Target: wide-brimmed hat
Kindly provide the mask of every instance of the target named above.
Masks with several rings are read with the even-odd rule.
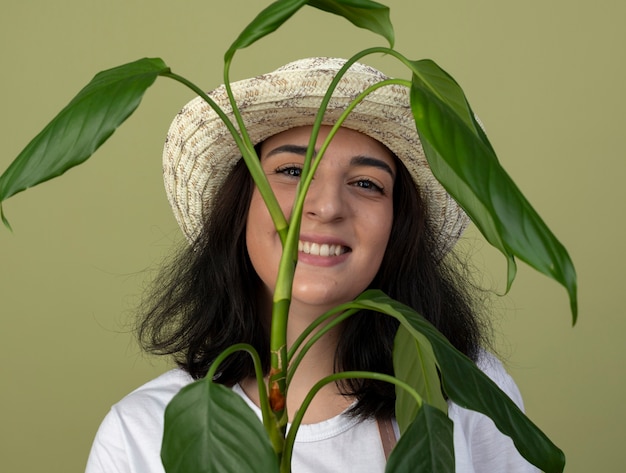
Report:
[[[188,103],[175,118],[169,129],[163,153],[164,178],[167,195],[178,223],[189,241],[195,241],[210,214],[224,182],[242,155],[224,123],[202,98],[198,97]],[[364,133],[382,143],[394,153],[409,171],[427,206],[428,220],[440,245],[439,250],[445,253],[455,244],[469,221],[467,216],[432,174],[423,151],[409,104],[409,89],[399,85],[389,85],[377,89],[356,106],[342,126]],[[232,91],[252,141],[256,144],[273,135],[294,127],[312,125],[328,86],[346,60],[334,58],[307,58],[290,63],[270,73],[232,83]],[[329,104],[323,124],[333,125],[349,103],[368,87],[388,78],[378,70],[356,62],[340,81]],[[208,94],[234,122],[232,109],[223,85]]]

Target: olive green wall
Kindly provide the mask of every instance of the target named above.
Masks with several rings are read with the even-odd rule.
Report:
[[[530,0],[522,2],[446,0],[428,1],[389,0],[397,37],[397,48],[414,59],[432,57],[460,82],[486,126],[504,165],[571,253],[580,277],[580,322],[572,329],[565,290],[521,264],[519,277],[508,297],[495,299],[494,318],[499,347],[524,395],[529,415],[567,452],[569,473],[622,471],[626,416],[621,401],[626,391],[622,272],[625,188],[624,137],[626,94],[624,3],[617,1]],[[156,267],[181,239],[163,193],[160,178],[160,150],[169,121],[191,94],[171,81],[161,78],[146,96],[140,109],[88,163],[53,181],[8,200],[4,206],[15,232],[0,230],[0,471],[68,473],[82,471],[96,427],[113,402],[169,365],[141,354],[131,334],[134,310]],[[145,56],[161,56],[173,69],[209,89],[221,83],[221,56],[238,32],[266,2],[249,0],[211,1],[27,1],[5,2],[0,10],[1,172],[26,144],[97,71]],[[297,57],[313,55],[349,55],[363,47],[382,44],[376,37],[312,9],[304,9],[282,31],[236,56],[232,78],[264,72]],[[474,231],[466,239],[485,275],[484,284],[502,291],[504,261],[486,248]],[[402,70],[390,61],[377,58],[370,62],[393,74]]]

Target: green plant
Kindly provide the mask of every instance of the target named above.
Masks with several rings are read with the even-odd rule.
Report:
[[[364,307],[395,317],[403,325],[396,341],[395,378],[374,373],[339,373],[321,380],[297,413],[288,436],[285,432],[287,417],[283,401],[293,373],[306,350],[316,338],[304,344],[305,336],[317,327],[311,327],[294,346],[286,347],[286,324],[296,260],[299,225],[306,191],[333,132],[314,158],[313,149],[325,107],[338,80],[351,63],[371,54],[380,53],[394,57],[408,68],[412,80],[395,79],[379,83],[356,99],[352,106],[373,89],[394,83],[409,87],[416,124],[433,173],[470,216],[487,240],[504,254],[508,262],[508,286],[514,281],[517,257],[563,285],[568,290],[574,323],[576,319],[576,275],[566,251],[538,216],[498,162],[494,152],[458,84],[431,60],[412,61],[393,49],[393,32],[387,7],[368,0],[278,0],[265,9],[248,25],[225,54],[224,81],[228,89],[230,65],[236,52],[277,29],[301,7],[309,5],[342,17],[385,38],[391,47],[372,48],[355,54],[338,74],[320,108],[290,221],[283,215],[259,165],[259,160],[230,94],[236,121],[232,122],[199,87],[171,71],[161,59],[144,59],[99,73],[22,152],[0,178],[0,202],[29,187],[59,175],[88,158],[137,107],[145,92],[160,75],[183,83],[207,101],[228,126],[271,213],[283,244],[283,255],[274,298],[271,341],[272,369],[268,387],[264,383],[258,355],[251,346],[235,345],[215,362],[206,378],[185,388],[168,406],[162,456],[168,472],[194,471],[198,465],[226,465],[234,471],[246,471],[252,463],[261,471],[289,471],[291,449],[298,424],[316,389],[346,376],[377,377],[397,385],[397,416],[403,434],[389,461],[388,471],[407,471],[405,466],[397,466],[400,458],[426,471],[453,471],[452,426],[446,414],[442,391],[454,402],[489,415],[503,432],[511,436],[524,457],[545,471],[563,471],[563,455],[472,362],[459,353],[419,314],[376,291],[365,292],[356,300],[319,317],[319,324],[332,318],[335,325]],[[211,380],[222,359],[235,350],[247,350],[255,361],[264,421],[262,426],[238,396]],[[234,449],[226,436],[215,435],[214,424],[234,426],[247,449]],[[207,436],[221,456],[208,455]],[[0,206],[3,222],[9,224]],[[179,454],[184,446],[187,455]]]

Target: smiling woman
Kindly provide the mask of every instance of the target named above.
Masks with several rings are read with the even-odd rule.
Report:
[[[313,147],[315,168],[302,209],[296,269],[288,315],[287,348],[300,365],[290,376],[285,411],[291,420],[318,381],[335,373],[359,371],[393,375],[393,346],[399,321],[372,310],[341,313],[308,331],[308,327],[332,307],[349,302],[366,289],[379,289],[422,314],[520,406],[519,391],[498,360],[487,351],[478,308],[462,276],[446,257],[468,221],[464,213],[435,180],[426,163],[408,103],[408,90],[395,87],[381,88],[353,111],[340,128],[331,128],[344,108],[363,88],[386,78],[380,71],[355,63],[341,81]],[[165,408],[176,394],[195,380],[206,376],[212,363],[232,344],[246,343],[261,355],[261,375],[272,384],[270,334],[273,329],[272,300],[284,245],[258,189],[254,186],[236,146],[203,100],[195,99],[182,110],[171,125],[164,151],[165,179],[172,207],[190,243],[163,273],[147,303],[139,334],[147,351],[174,356],[179,366],[135,391],[113,407],[102,424],[92,448],[87,472],[163,472],[160,456]],[[395,387],[379,378],[351,378],[325,384],[308,407],[296,437],[291,466],[293,473],[332,471],[383,472],[389,451],[401,433],[395,415]],[[320,96],[345,60],[313,57],[291,63],[270,74],[232,84],[235,91],[255,91],[239,104],[260,158],[260,165],[284,215],[290,216],[308,152]],[[503,471],[524,473],[535,469],[518,454],[510,438],[500,433],[489,418],[445,400],[443,408],[454,422],[454,457],[457,472]],[[247,353],[237,352],[224,360],[212,380],[231,389],[261,418],[265,403],[258,389],[255,367]],[[224,99],[220,88],[209,95]],[[311,347],[299,339],[317,340]]]
[[[308,325],[320,315],[338,305],[352,300],[367,288],[377,272],[387,246],[393,215],[394,158],[384,146],[366,135],[347,129],[340,129],[333,139],[318,168],[306,198],[300,232],[300,240],[303,250],[299,255],[293,286],[291,310]],[[311,133],[311,127],[297,127],[270,137],[261,144],[261,163],[284,214],[289,215],[295,199],[298,179],[294,177],[304,165],[304,156]],[[253,194],[247,224],[247,249],[254,268],[271,295],[274,291],[283,246],[260,194],[257,189]],[[318,138],[318,149],[331,129],[325,126]],[[329,258],[331,246],[334,254]]]
[[[626,390],[623,302],[623,219],[610,218],[621,215],[626,197],[623,129],[626,104],[626,61],[620,61],[626,41],[626,1],[583,2],[531,0],[527,2],[381,0],[390,7],[396,34],[395,48],[410,58],[432,57],[461,84],[484,123],[502,164],[570,253],[580,274],[582,321],[572,330],[564,296],[552,281],[523,264],[508,296],[494,298],[494,343],[520,387],[530,416],[567,455],[567,473],[622,471],[626,413],[606,406],[620,406]],[[0,356],[2,360],[0,451],[3,471],[82,471],[98,423],[114,400],[171,366],[169,358],[141,355],[128,326],[134,318],[137,295],[142,293],[155,266],[184,238],[164,197],[159,161],[169,120],[190,97],[187,89],[160,77],[145,96],[139,109],[85,165],[2,202],[14,232],[0,231],[0,314]],[[208,90],[222,82],[223,52],[258,10],[271,1],[183,2],[190,10],[183,12],[170,0],[153,0],[149,2],[113,0],[105,2],[31,0],[5,3],[0,18],[0,45],[5,73],[1,75],[3,148],[0,172],[97,71],[147,56],[162,56],[168,65]],[[359,49],[381,43],[370,32],[350,26],[344,19],[305,6],[279,30],[237,54],[231,71],[234,79],[256,75],[298,57],[327,54],[349,57]],[[505,293],[506,275],[501,255],[484,243],[475,225],[469,227],[454,251],[470,256],[481,272],[476,274],[484,286]],[[387,55],[363,59],[394,77],[411,78],[406,69]],[[583,428],[572,428],[574,417]]]

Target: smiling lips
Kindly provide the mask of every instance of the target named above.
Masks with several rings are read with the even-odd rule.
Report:
[[[298,251],[303,253],[308,254],[315,256],[321,256],[326,257],[335,256],[339,256],[349,251],[349,248],[344,246],[335,244],[315,243],[300,240],[298,244]]]

